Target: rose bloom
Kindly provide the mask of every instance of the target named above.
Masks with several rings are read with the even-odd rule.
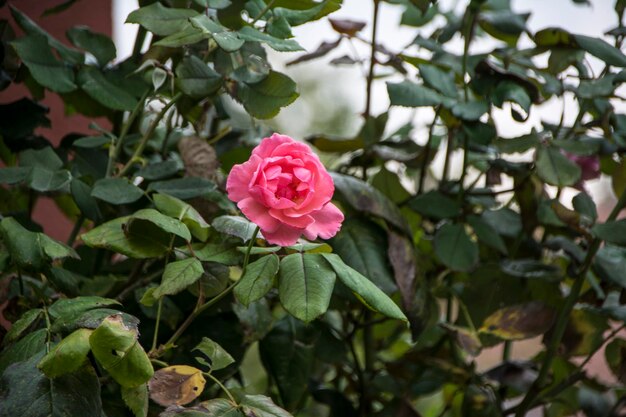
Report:
[[[265,239],[272,244],[284,246],[294,245],[301,235],[311,240],[320,237],[324,239],[330,238],[338,232],[344,219],[342,212],[330,201],[334,192],[334,182],[318,158],[306,144],[296,141],[285,135],[274,134],[270,137],[263,139],[257,147],[253,149],[250,159],[245,163],[234,166],[228,176],[226,187],[229,199],[234,201],[247,218],[258,225]]]

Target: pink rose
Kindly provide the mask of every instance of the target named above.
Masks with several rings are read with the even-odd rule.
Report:
[[[226,187],[229,199],[235,202],[246,217],[259,226],[264,237],[269,243],[284,246],[293,245],[302,234],[312,241],[318,237],[329,239],[338,232],[344,219],[342,212],[330,201],[334,192],[334,182],[318,158],[306,144],[296,141],[285,135],[274,134],[268,138],[264,138],[252,152],[250,159],[246,162],[233,167],[228,177]]]

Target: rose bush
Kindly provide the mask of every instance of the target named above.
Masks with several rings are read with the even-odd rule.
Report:
[[[233,200],[248,219],[258,225],[266,240],[273,244],[284,246],[293,245],[302,234],[308,239],[324,238],[328,239],[336,235],[344,218],[342,212],[330,201],[334,192],[333,180],[318,158],[306,144],[297,142],[285,135],[274,134],[270,137],[265,139],[253,150],[250,158],[247,162],[234,166],[229,174],[226,187],[229,199]]]

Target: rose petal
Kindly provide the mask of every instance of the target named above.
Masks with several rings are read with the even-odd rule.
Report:
[[[268,209],[264,206],[256,201],[252,198],[247,198],[240,201],[237,205],[246,217],[251,221],[259,226],[263,233],[276,231],[280,226],[280,222],[269,214]]]
[[[314,221],[313,217],[306,214],[301,214],[298,216],[288,216],[281,210],[275,209],[273,208],[269,210],[270,215],[282,223],[292,227],[303,229],[312,224]]]
[[[302,234],[303,230],[302,229],[294,228],[284,224],[281,224],[279,228],[275,231],[271,232],[267,232],[262,230],[265,240],[269,243],[275,245],[286,246],[294,245]]]
[[[233,166],[228,176],[227,180],[226,189],[228,194],[228,198],[232,201],[237,202],[250,196],[249,193],[250,183],[261,161],[261,159],[253,155],[247,162]]]
[[[261,142],[252,152],[253,155],[256,155],[262,158],[266,158],[272,156],[274,149],[282,144],[289,143],[296,143],[293,139],[288,136],[275,133],[271,137],[263,139]]]
[[[328,239],[334,236],[338,232],[341,227],[341,224],[344,219],[344,215],[334,204],[329,202],[320,210],[309,214],[315,221],[304,230],[304,235],[310,240],[315,240],[318,236],[323,239]]]

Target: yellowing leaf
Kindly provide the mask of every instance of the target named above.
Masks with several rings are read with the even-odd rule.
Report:
[[[551,327],[556,315],[553,308],[537,301],[515,305],[503,308],[496,311],[486,318],[479,332],[491,334],[505,340],[520,340],[534,337],[543,334]]]
[[[178,405],[188,404],[195,399],[202,393],[206,382],[200,370],[196,368],[184,365],[174,365],[158,370],[149,381],[150,398],[157,403],[163,406]]]

